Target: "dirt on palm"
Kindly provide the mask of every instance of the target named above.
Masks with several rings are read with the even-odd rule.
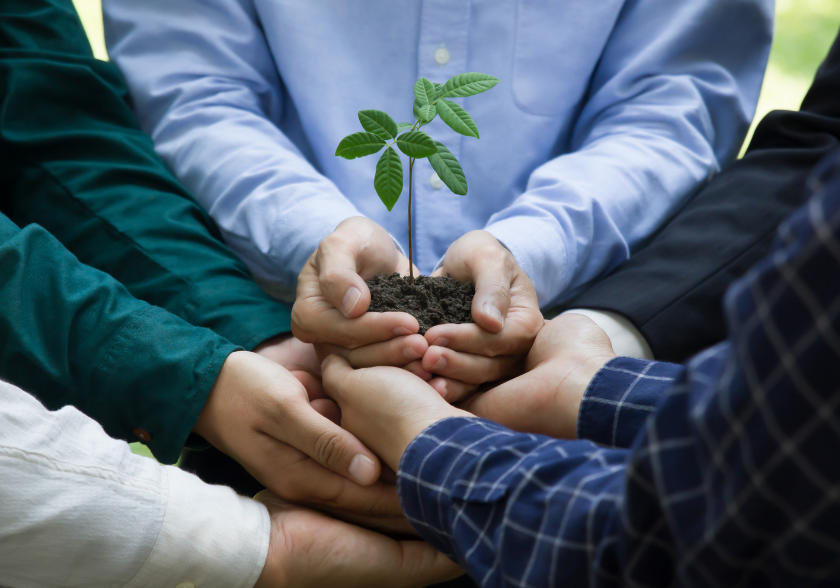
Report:
[[[371,302],[368,312],[405,312],[417,318],[420,325],[420,334],[424,334],[430,328],[439,324],[451,324],[472,323],[471,306],[475,291],[472,283],[462,284],[449,277],[433,277],[421,276],[416,278],[413,287],[408,278],[395,273],[390,275],[378,275],[366,282],[371,292]]]

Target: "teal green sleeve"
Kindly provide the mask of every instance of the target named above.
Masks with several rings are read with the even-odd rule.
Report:
[[[123,286],[105,273],[83,265],[45,230],[34,224],[21,230],[4,216],[0,216],[0,378],[31,392],[51,410],[71,404],[99,422],[110,436],[136,442],[135,427],[151,433],[150,448],[158,459],[168,464],[176,461],[227,356],[238,348],[208,329],[195,327],[164,310],[134,299]]]
[[[247,350],[276,335],[290,331],[290,308],[270,298],[255,284],[244,264],[224,245],[213,222],[174,177],[154,151],[151,139],[139,130],[129,104],[123,79],[114,65],[94,59],[71,0],[6,0],[0,4],[0,159],[1,211],[19,226],[39,223],[84,263],[108,273],[125,286],[134,297],[167,310],[194,325],[209,328]]]

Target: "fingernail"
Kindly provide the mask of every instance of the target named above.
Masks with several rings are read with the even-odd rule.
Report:
[[[414,360],[419,359],[423,357],[423,352],[416,349],[412,346],[408,346],[403,349],[403,354],[407,359]]]
[[[500,310],[488,302],[485,302],[482,307],[483,312],[487,315],[496,320],[504,328],[504,318],[501,313]]]
[[[447,366],[447,361],[445,357],[441,356],[432,368],[433,371],[438,370],[443,368]]]
[[[369,458],[362,454],[357,454],[353,459],[350,465],[349,470],[350,475],[359,483],[363,485],[368,485],[372,483],[375,473],[375,463]]]
[[[355,287],[350,287],[347,291],[342,302],[342,311],[345,316],[349,316],[350,313],[355,307],[361,297],[361,293],[359,289]]]
[[[449,343],[449,339],[445,337],[439,337],[434,341],[433,345],[442,347],[446,347]]]
[[[412,332],[405,327],[400,326],[394,329],[393,328],[393,333],[398,336],[403,336],[412,334]]]

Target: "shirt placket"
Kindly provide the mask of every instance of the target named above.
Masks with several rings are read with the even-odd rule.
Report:
[[[470,9],[470,0],[423,0],[418,51],[418,75],[442,84],[454,75],[467,71],[467,50]],[[437,176],[426,159],[415,162],[413,183],[414,201],[414,226],[418,255],[416,262],[423,273],[429,273],[446,250],[450,242],[462,233],[461,198],[450,191]],[[442,142],[460,161],[462,136],[453,131],[438,118],[423,129],[437,141]]]

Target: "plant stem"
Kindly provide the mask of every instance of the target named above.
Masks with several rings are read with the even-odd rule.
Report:
[[[413,263],[412,232],[412,196],[413,170],[414,158],[409,158],[409,171],[408,206],[408,243],[409,247],[410,281],[411,285],[414,286]]]

